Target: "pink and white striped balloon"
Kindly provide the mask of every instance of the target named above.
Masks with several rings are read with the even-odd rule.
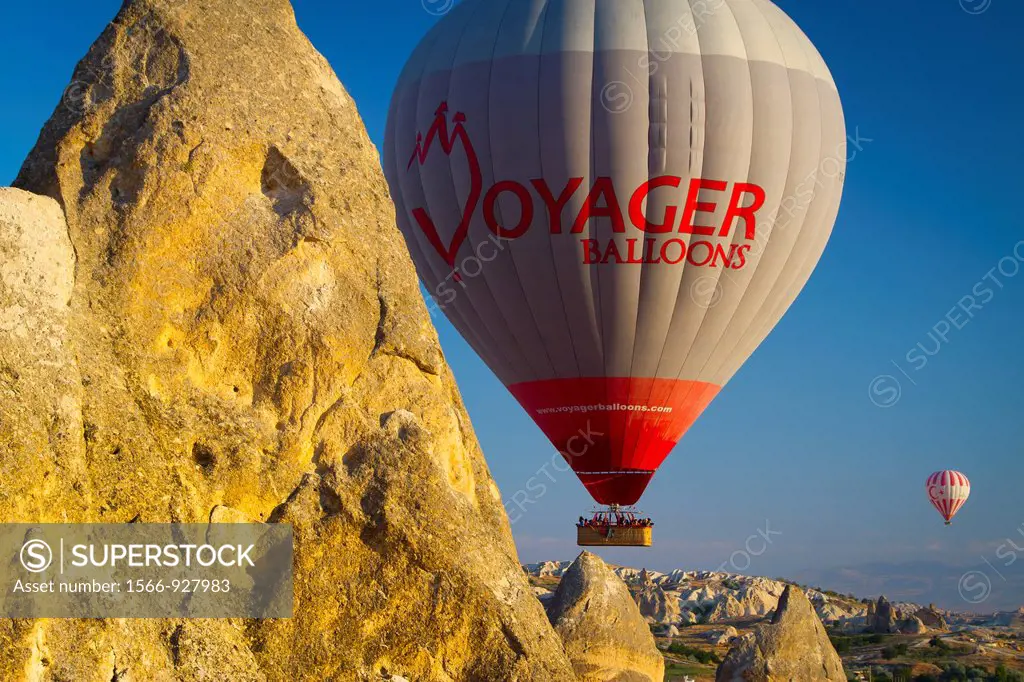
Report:
[[[967,500],[970,494],[970,482],[964,474],[953,470],[942,470],[934,473],[929,476],[926,487],[929,498],[932,504],[944,518],[946,525],[950,525],[952,519]]]

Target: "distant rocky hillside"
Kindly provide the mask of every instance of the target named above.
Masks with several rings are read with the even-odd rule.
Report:
[[[1009,555],[1003,560],[996,557],[980,558],[974,565],[949,565],[938,561],[924,560],[909,562],[873,562],[836,569],[805,569],[788,577],[802,584],[825,585],[838,592],[869,596],[886,595],[895,601],[919,603],[935,603],[945,608],[990,612],[998,610],[1012,611],[1024,604],[1024,571],[1020,570],[1021,563]]]
[[[912,602],[864,599],[815,587],[801,586],[791,581],[709,571],[674,570],[666,573],[639,568],[612,566],[612,571],[626,584],[665,658],[665,682],[770,682],[774,680],[907,680],[933,682],[937,680],[1024,681],[1024,609],[984,615],[952,611]],[[548,561],[523,566],[540,602],[550,605],[571,562]],[[788,609],[783,605],[789,589]]]
[[[613,570],[628,584],[634,587],[638,595],[641,611],[650,623],[664,626],[722,622],[735,619],[754,617],[762,618],[772,615],[787,584],[773,579],[707,571],[691,571],[677,570],[667,573],[627,567],[617,567]],[[863,625],[869,605],[853,597],[808,589],[804,592],[825,624]],[[559,578],[571,562],[549,561],[523,566],[527,573],[536,578]]]
[[[654,625],[675,626],[703,623],[717,623],[746,618],[764,618],[772,615],[786,586],[796,582],[710,571],[689,571],[678,569],[665,573],[651,570],[620,566],[613,569],[634,590],[643,615]],[[804,591],[822,622],[829,626],[850,629],[870,626],[878,601],[804,585]],[[928,628],[961,625],[984,625],[1007,626],[1021,617],[1015,612],[1001,612],[985,615],[954,611],[906,601],[891,603],[892,631],[899,629],[901,621],[920,617]],[[572,562],[566,561],[547,561],[523,566],[524,570],[535,579],[536,589],[543,602],[546,588],[543,581],[556,581]]]

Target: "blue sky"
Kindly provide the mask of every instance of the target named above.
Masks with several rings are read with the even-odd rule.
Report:
[[[1024,576],[1024,552],[1009,566],[1006,539],[1024,548],[1024,359],[1024,243],[1024,220],[1016,205],[1022,190],[1024,144],[1018,123],[1024,104],[1018,29],[1024,22],[1024,5],[1014,0],[911,0],[901,3],[866,3],[861,0],[777,0],[820,48],[843,97],[850,137],[860,136],[863,148],[849,164],[844,200],[834,235],[814,277],[786,318],[715,401],[664,464],[642,500],[643,511],[659,521],[654,549],[603,553],[609,560],[664,569],[729,567],[772,576],[888,562],[938,562],[959,566],[991,565],[992,607],[1024,603],[1024,595],[996,575]],[[574,557],[573,520],[593,504],[574,477],[551,468],[553,450],[525,413],[441,317],[434,318],[494,476],[508,501],[533,478],[530,504],[520,511],[512,505],[513,528],[523,561]],[[0,182],[9,183],[70,79],[72,68],[117,10],[117,1],[55,2],[5,5],[0,76]],[[380,146],[391,88],[408,54],[436,19],[419,0],[378,0],[372,3],[296,0],[299,25],[331,63],[358,105],[373,139]],[[974,494],[952,527],[945,528],[925,497],[923,482],[931,470],[958,468],[971,477]],[[946,314],[979,285],[993,292],[973,318]]]

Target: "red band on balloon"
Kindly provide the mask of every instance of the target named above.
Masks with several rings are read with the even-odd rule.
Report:
[[[509,389],[563,456],[597,501],[604,504],[635,504],[655,471],[679,440],[716,395],[721,387],[704,382],[650,378],[628,378],[617,377],[556,379],[513,384]]]

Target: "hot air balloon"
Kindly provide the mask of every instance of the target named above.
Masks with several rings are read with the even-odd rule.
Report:
[[[839,95],[821,55],[790,18],[768,0],[464,0],[433,28],[414,51],[398,81],[388,115],[383,159],[402,232],[425,287],[455,327],[547,435],[596,501],[616,512],[636,503],[668,453],[794,302],[821,256],[837,216],[846,165],[846,133]],[[624,543],[650,544],[650,528]]]
[[[927,478],[926,490],[931,504],[937,509],[944,519],[946,525],[950,525],[952,519],[967,500],[970,494],[970,482],[964,474],[953,470],[946,470],[933,473]]]

